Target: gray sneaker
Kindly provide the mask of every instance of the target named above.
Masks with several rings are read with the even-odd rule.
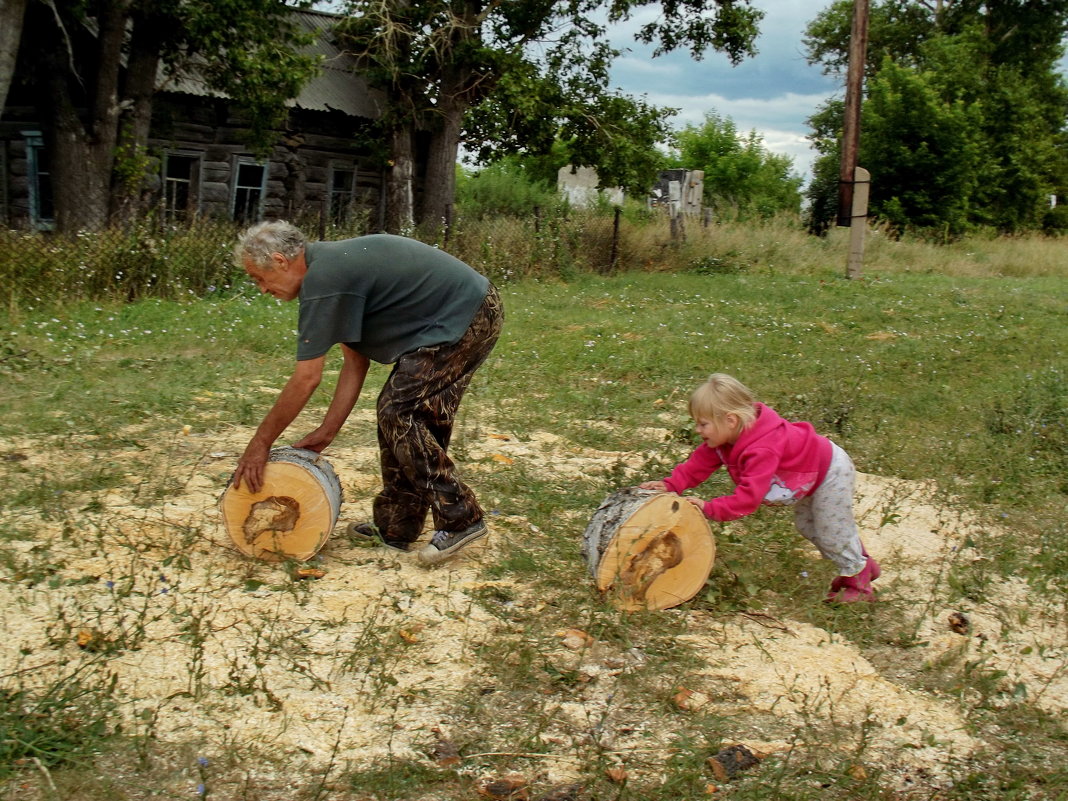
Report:
[[[462,531],[450,532],[440,530],[433,532],[431,542],[418,552],[418,559],[422,565],[433,565],[444,561],[453,555],[462,548],[487,534],[488,530],[484,521],[481,520]]]
[[[377,526],[370,522],[348,523],[346,530],[346,535],[354,545],[365,547],[376,546],[381,544],[400,551],[408,551],[409,543],[390,539],[383,536]]]

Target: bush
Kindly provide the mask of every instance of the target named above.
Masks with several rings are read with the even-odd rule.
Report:
[[[522,166],[506,160],[493,164],[473,174],[461,172],[457,183],[456,204],[459,215],[475,221],[497,216],[531,217],[538,211],[550,214],[561,211],[565,204],[554,187],[532,179]]]

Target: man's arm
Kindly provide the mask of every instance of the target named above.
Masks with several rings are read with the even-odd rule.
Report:
[[[332,442],[352,411],[360,395],[371,361],[365,356],[342,343],[341,347],[344,359],[333,398],[322,423],[318,428],[293,445],[295,447],[320,452]]]
[[[293,373],[272,408],[264,418],[240,459],[232,479],[233,485],[239,488],[243,479],[251,492],[258,492],[262,486],[264,469],[272,445],[302,410],[321,381],[325,356],[313,359],[298,361]]]

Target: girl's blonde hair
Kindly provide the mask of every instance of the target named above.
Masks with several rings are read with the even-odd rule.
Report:
[[[749,427],[756,420],[755,397],[751,390],[730,375],[715,372],[702,384],[695,389],[691,395],[689,403],[689,413],[694,420],[700,418],[719,423],[729,412],[739,417],[741,430]]]

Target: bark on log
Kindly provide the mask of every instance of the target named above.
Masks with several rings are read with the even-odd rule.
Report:
[[[715,541],[706,519],[696,507],[674,494],[627,488],[607,497],[594,514],[584,534],[583,551],[598,590],[613,597],[615,604],[625,610],[669,608],[689,600],[702,588],[710,573],[715,559]]]
[[[244,483],[239,490],[231,484],[224,493],[220,502],[225,526],[235,545],[248,556],[271,561],[290,559],[305,561],[313,556],[326,542],[337,520],[341,499],[340,483],[327,461],[314,452],[288,448],[273,450],[265,468],[263,485],[258,493],[251,493]]]

